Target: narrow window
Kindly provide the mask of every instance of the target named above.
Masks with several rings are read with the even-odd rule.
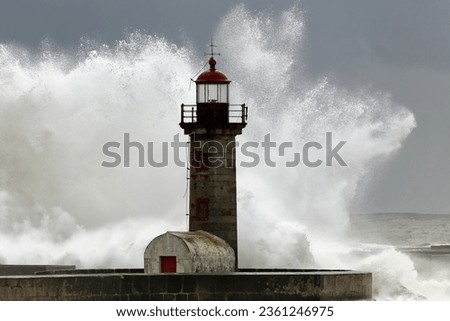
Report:
[[[197,198],[196,200],[195,213],[195,219],[198,221],[207,221],[209,216],[209,198]]]

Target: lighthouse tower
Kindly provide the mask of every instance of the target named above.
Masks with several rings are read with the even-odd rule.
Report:
[[[217,70],[212,43],[211,46],[211,56],[209,60],[209,69],[200,74],[196,80],[196,105],[181,104],[181,119],[180,126],[190,138],[189,193],[189,231],[205,231],[215,235],[226,241],[233,249],[237,258],[237,202],[236,179],[235,136],[242,133],[242,129],[246,126],[247,116],[247,107],[243,104],[236,105],[229,103],[229,89],[230,81],[225,74]]]

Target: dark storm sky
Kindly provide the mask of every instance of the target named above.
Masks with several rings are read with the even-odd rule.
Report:
[[[363,84],[392,94],[393,101],[410,109],[416,117],[417,127],[408,138],[399,152],[380,169],[362,201],[362,211],[407,211],[431,213],[450,213],[450,124],[450,1],[440,0],[423,1],[419,0],[305,0],[298,2],[305,13],[306,22],[305,61],[306,71],[313,77],[332,75],[333,81],[350,90],[356,90]],[[188,38],[201,50],[223,17],[235,4],[243,2],[253,11],[277,12],[290,7],[298,1],[282,1],[250,0],[246,1],[188,0],[0,0],[0,42],[12,42],[36,49],[44,38],[50,38],[58,45],[69,49],[77,46],[80,38],[86,36],[108,43],[123,38],[125,31],[137,29],[162,36],[181,44]]]

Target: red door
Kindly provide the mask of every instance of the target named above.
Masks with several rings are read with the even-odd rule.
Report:
[[[161,273],[176,273],[176,256],[162,256],[160,257],[161,265]]]

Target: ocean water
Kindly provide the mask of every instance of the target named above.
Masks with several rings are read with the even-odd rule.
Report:
[[[423,214],[411,213],[381,213],[377,214],[355,214],[350,216],[351,226],[350,235],[356,239],[363,243],[370,243],[391,245],[399,248],[404,247],[424,247],[434,245],[446,244],[450,245],[450,215]]]
[[[74,264],[81,268],[120,267],[142,267],[144,247],[155,237],[167,230],[186,230],[186,169],[170,162],[168,167],[138,166],[135,160],[130,167],[107,168],[100,166],[103,160],[102,145],[109,141],[123,142],[124,133],[129,133],[132,140],[160,146],[182,132],[179,127],[180,103],[195,103],[194,90],[190,89],[190,80],[204,64],[203,48],[175,45],[164,38],[135,32],[111,46],[84,39],[76,52],[69,53],[44,42],[40,51],[32,52],[11,44],[0,44],[0,264]],[[310,79],[302,70],[305,21],[300,9],[295,7],[276,16],[250,12],[243,6],[237,6],[223,18],[213,37],[222,53],[216,67],[225,72],[232,81],[230,95],[233,103],[246,103],[249,107],[249,123],[239,141],[261,142],[268,133],[276,143],[291,142],[298,147],[311,140],[324,144],[326,132],[332,132],[334,141],[347,140],[341,155],[349,166],[287,167],[283,164],[292,153],[273,157],[278,166],[272,167],[262,163],[250,168],[238,168],[239,260],[243,267],[349,268],[374,272],[374,295],[378,299],[450,299],[450,282],[432,269],[424,278],[409,255],[396,249],[403,239],[410,246],[432,241],[419,234],[419,225],[399,231],[407,225],[395,220],[375,221],[356,219],[350,214],[361,184],[370,184],[371,173],[400,149],[403,142],[416,125],[414,116],[406,107],[393,104],[389,94],[363,88],[355,93],[335,86],[328,78]],[[257,150],[260,160],[264,159],[263,151]],[[324,157],[320,150],[312,158]],[[163,155],[156,149],[156,159]],[[381,223],[379,230],[369,230]],[[379,239],[380,231],[388,233]]]
[[[351,230],[349,234],[352,244],[348,246],[353,248],[351,256],[379,267],[372,268],[375,284],[374,293],[376,299],[407,299],[422,300],[429,299],[438,300],[449,299],[450,289],[450,215],[442,215],[407,213],[379,213],[377,214],[357,214],[351,215]],[[361,264],[363,268],[368,265]]]

